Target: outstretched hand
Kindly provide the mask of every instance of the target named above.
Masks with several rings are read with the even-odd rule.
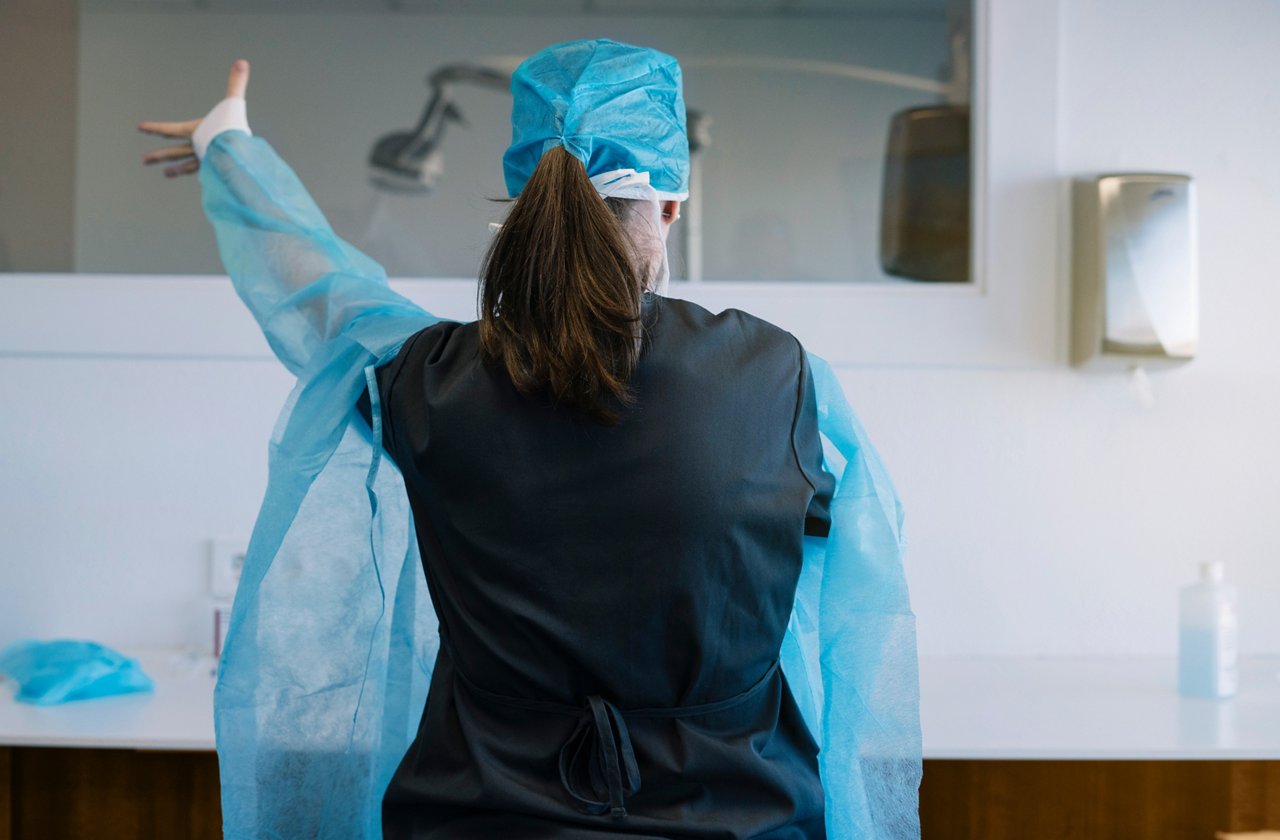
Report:
[[[172,163],[163,170],[166,177],[172,177],[195,173],[199,168],[200,164],[190,140],[202,117],[179,122],[142,121],[137,125],[140,132],[166,137],[184,139],[184,143],[159,149],[146,153],[143,157],[143,163],[147,165],[164,162]],[[249,79],[249,63],[242,59],[233,62],[228,79],[226,97],[244,97]]]

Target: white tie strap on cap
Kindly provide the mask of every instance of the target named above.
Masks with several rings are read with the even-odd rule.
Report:
[[[663,201],[670,200],[683,201],[688,198],[688,193],[673,193],[657,190],[650,185],[650,172],[627,168],[608,171],[590,178],[592,184],[602,198],[616,198],[636,200],[652,200]]]

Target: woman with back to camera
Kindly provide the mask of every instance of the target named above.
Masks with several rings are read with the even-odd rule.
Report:
[[[247,62],[233,64],[226,98],[201,121],[139,124],[140,130],[191,141],[145,155],[174,175],[199,171],[204,204],[233,284],[298,382],[273,435],[268,489],[249,549],[215,693],[225,832],[228,837],[557,838],[834,838],[919,836],[915,807],[920,769],[914,631],[902,570],[901,510],[889,480],[827,367],[786,331],[736,309],[717,314],[667,295],[666,237],[687,194],[689,164],[680,65],[657,51],[599,39],[555,45],[527,59],[513,74],[513,141],[502,162],[512,205],[482,268],[479,321],[439,320],[388,288],[382,268],[334,234],[294,174],[246,124]],[[825,465],[820,430],[834,446]]]

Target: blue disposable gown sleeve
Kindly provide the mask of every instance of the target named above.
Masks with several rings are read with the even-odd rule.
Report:
[[[827,468],[837,479],[829,510],[830,526],[826,537],[804,536],[804,560],[793,611],[780,656],[790,687],[820,747],[819,762],[826,799],[827,836],[873,840],[915,840],[919,839],[918,790],[922,767],[915,618],[910,606],[903,559],[906,547],[903,508],[888,473],[846,398],[831,367],[818,356],[807,354]]]
[[[336,235],[292,169],[281,159],[265,139],[234,130],[221,132],[210,142],[199,172],[204,210],[214,229],[222,261],[235,289],[261,327],[274,352],[292,373],[300,376],[317,356],[323,357],[343,336],[364,340],[370,349],[385,350],[383,345],[408,329],[436,319],[389,288],[383,267]],[[377,323],[368,332],[355,325],[363,318]]]
[[[212,139],[199,172],[203,203],[233,287],[260,325],[273,351],[297,378],[270,439],[267,490],[250,540],[215,687],[215,725],[221,777],[224,833],[227,838],[380,838],[380,796],[415,732],[438,642],[403,482],[396,467],[382,458],[379,395],[374,383],[376,367],[390,360],[410,335],[439,320],[389,288],[383,268],[336,235],[297,177],[265,140],[234,129]],[[372,430],[354,411],[361,393],[370,396]]]

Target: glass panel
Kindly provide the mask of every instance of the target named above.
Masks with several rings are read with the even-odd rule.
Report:
[[[225,0],[28,0],[26,17],[60,45],[38,49],[59,68],[45,75],[43,100],[0,124],[0,167],[17,175],[0,194],[0,270],[150,273],[222,273],[212,236],[200,210],[195,179],[167,180],[140,156],[165,142],[135,132],[138,120],[200,117],[218,100],[230,60],[245,56],[254,64],[248,99],[251,124],[298,172],[339,233],[380,261],[393,276],[474,277],[490,236],[488,224],[504,214],[501,156],[509,139],[510,98],[501,79],[524,56],[555,41],[604,36],[655,47],[680,58],[701,147],[694,157],[693,193],[669,242],[673,279],[845,282],[968,281],[969,203],[969,7],[958,0],[482,0],[280,0],[270,3]],[[377,139],[415,126],[433,92],[427,76],[450,66],[496,72],[498,84],[473,76],[448,85],[449,102],[461,119],[448,121],[425,165],[431,187],[408,192],[382,188],[368,162]],[[22,175],[23,164],[49,154],[49,143],[61,144],[73,166]],[[36,50],[11,27],[1,47]]]

